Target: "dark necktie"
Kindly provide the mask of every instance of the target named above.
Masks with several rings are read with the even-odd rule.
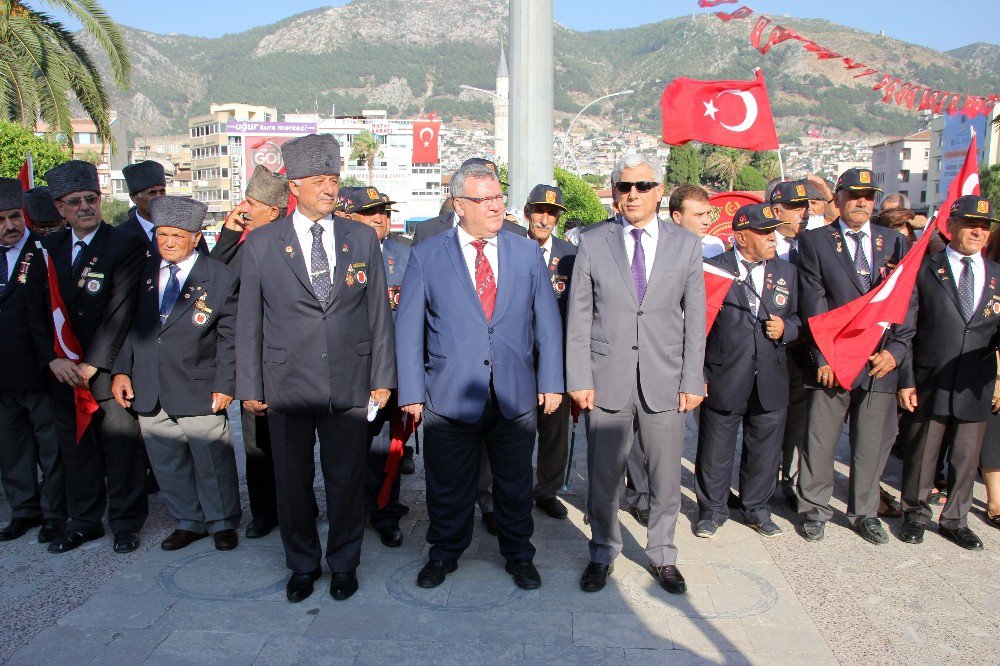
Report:
[[[855,245],[854,262],[855,268],[864,288],[865,293],[871,289],[871,269],[867,258],[863,250],[862,242],[866,235],[864,231],[849,231],[845,233],[853,240]]]
[[[792,238],[787,240],[789,244],[788,261],[791,263],[796,263],[798,254],[797,249],[797,239]]]
[[[0,245],[0,294],[4,293],[6,287],[8,282],[9,264],[8,265],[7,253],[11,247],[11,246]]]
[[[752,270],[759,266],[761,262],[752,262],[745,260],[740,260],[747,272],[743,285],[745,294],[750,307],[751,314],[755,314],[758,306],[757,298],[753,287],[752,274]]]
[[[79,268],[83,261],[87,246],[87,245],[83,240],[79,240],[73,245],[79,248],[75,258],[73,260],[71,266],[71,273],[74,278],[78,277]]]
[[[480,239],[471,242],[477,252],[474,265],[476,278],[475,288],[480,300],[486,320],[491,322],[496,299],[496,280],[491,266],[484,252],[487,241]]]
[[[961,273],[958,280],[958,290],[960,303],[964,319],[968,321],[972,318],[976,304],[974,294],[974,278],[972,268],[972,258],[967,256],[961,259],[963,266]]]
[[[634,240],[634,251],[631,266],[631,270],[636,289],[637,300],[641,305],[647,285],[645,260],[644,251],[641,241],[642,229],[633,228],[630,232]]]
[[[325,307],[329,301],[332,290],[332,284],[330,272],[329,259],[322,241],[323,228],[318,222],[313,224],[310,230],[313,236],[313,240],[311,252],[311,280],[314,292],[321,304]]]
[[[168,268],[170,273],[164,291],[159,311],[162,326],[165,322],[180,293],[180,284],[177,275],[180,269],[176,264],[168,264]]]

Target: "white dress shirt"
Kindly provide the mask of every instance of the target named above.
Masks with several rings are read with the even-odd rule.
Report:
[[[553,242],[551,234],[544,244],[540,246],[542,250],[543,254],[543,260],[547,268],[551,262]]]
[[[702,254],[704,259],[710,258],[721,254],[726,251],[725,245],[723,241],[717,237],[711,234],[708,234],[701,238]]]
[[[861,249],[868,262],[869,269],[873,269],[872,256],[872,231],[870,222],[866,222],[858,231],[862,231],[866,234],[861,243]],[[855,251],[857,244],[847,233],[853,231],[850,227],[846,225],[842,219],[839,222],[840,228],[844,236],[850,257],[853,261],[855,257]],[[870,276],[873,283],[874,281],[874,276]]]
[[[7,269],[7,282],[9,283],[13,278],[14,272],[17,268],[17,260],[25,245],[30,234],[28,230],[25,230],[20,240],[16,243],[6,249]]]
[[[654,263],[659,230],[659,220],[655,217],[647,224],[641,228],[643,232],[640,237],[644,255],[645,270],[647,283],[651,274],[652,267]],[[635,248],[635,241],[631,231],[636,228],[622,218],[623,226],[623,235],[628,262],[631,267]]]
[[[136,218],[151,242],[153,240],[154,230],[154,226],[152,222],[145,220],[136,210]]]
[[[950,244],[946,247],[946,254],[955,283],[956,291],[964,265],[962,262],[963,257],[969,256],[972,260],[973,287],[974,305],[978,305],[981,299],[983,290],[985,285],[985,267],[982,254],[978,252],[971,255],[963,255],[955,250],[954,250]]]
[[[180,286],[183,287],[190,272],[196,262],[199,253],[195,251],[185,259],[177,263],[178,268],[177,277]],[[159,271],[158,284],[158,303],[162,306],[164,293],[170,274],[169,268],[170,262],[162,259]],[[179,296],[178,301],[183,297]]]
[[[474,288],[476,284],[476,273],[475,262],[477,254],[477,250],[472,244],[476,239],[465,231],[463,227],[459,225],[456,229],[458,237],[458,241],[461,248]],[[497,237],[486,239],[486,245],[483,250],[487,260],[491,267],[496,285],[499,286],[498,255],[498,248]]]
[[[762,260],[750,273],[750,279],[749,281],[757,295],[754,299],[757,307],[754,309],[755,314],[759,311],[760,301],[759,295],[761,295],[763,286],[765,267]],[[734,251],[737,261],[737,265],[739,276],[741,280],[746,279],[748,271],[742,262],[747,260],[734,246]],[[741,284],[739,288],[743,288]]]
[[[299,242],[310,282],[313,280],[312,258],[313,236],[311,229],[314,222],[296,210],[292,216],[293,227]],[[334,227],[331,214],[317,221],[323,228],[321,241],[326,252],[330,271],[330,279],[332,284],[335,273],[337,257],[334,246],[335,241],[334,234]]]
[[[100,226],[100,225],[86,236],[81,239],[76,236],[75,232],[70,233],[73,244],[71,248],[71,264],[75,260],[81,248],[76,243],[82,240],[88,247],[92,242]]]

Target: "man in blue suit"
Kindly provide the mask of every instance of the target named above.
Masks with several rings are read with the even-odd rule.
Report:
[[[400,405],[417,420],[424,416],[427,441],[425,456],[427,488],[429,560],[418,575],[418,586],[429,588],[441,585],[471,541],[481,444],[485,446],[493,473],[500,550],[517,585],[527,590],[539,587],[542,581],[532,562],[532,459],[538,405],[548,414],[558,408],[564,388],[562,327],[550,277],[537,242],[501,232],[504,210],[503,191],[494,171],[475,163],[460,166],[450,184],[460,225],[412,247],[395,322]]]

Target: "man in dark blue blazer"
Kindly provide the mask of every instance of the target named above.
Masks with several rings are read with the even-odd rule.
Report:
[[[950,441],[948,497],[939,519],[939,533],[963,548],[980,551],[984,544],[967,525],[967,515],[973,504],[973,490],[996,377],[996,351],[1000,329],[1000,265],[982,258],[981,252],[990,236],[991,223],[997,223],[989,198],[972,195],[961,196],[949,211],[948,228],[951,239],[945,251],[932,256],[921,264],[907,319],[916,329],[911,351],[900,366],[899,406],[914,414],[907,420],[907,451],[904,461],[901,499],[905,517],[899,536],[905,543],[920,543],[933,514],[927,499],[934,485],[940,448],[946,436]]]
[[[902,360],[914,330],[906,324],[891,327],[886,333],[882,347],[874,352],[865,368],[850,387],[837,386],[830,363],[811,340],[809,362],[804,371],[804,384],[809,391],[808,433],[800,461],[797,495],[799,512],[804,514],[803,535],[809,541],[823,540],[826,522],[834,515],[829,503],[833,493],[835,454],[846,417],[850,417],[851,474],[847,502],[847,516],[855,532],[872,544],[885,544],[889,539],[877,516],[881,476],[896,429],[897,366]],[[829,226],[808,231],[798,237],[798,254],[800,315],[803,321],[851,302],[879,285],[900,262],[908,247],[906,239],[896,231],[870,224],[876,190],[875,177],[871,169],[847,169],[837,181],[835,198],[841,217]]]
[[[705,375],[708,391],[700,413],[695,471],[699,518],[694,530],[697,537],[712,537],[730,515],[730,504],[735,505],[748,525],[766,537],[781,536],[781,530],[771,519],[768,503],[776,484],[775,470],[779,465],[789,394],[788,372],[785,345],[797,339],[799,333],[797,273],[793,265],[776,256],[775,230],[781,223],[769,204],[755,204],[741,207],[733,217],[734,249],[706,261],[740,278],[731,285],[706,341]],[[731,495],[732,470],[740,425],[743,429],[738,498]]]
[[[155,199],[166,196],[166,177],[164,167],[154,160],[147,160],[123,167],[122,174],[126,182],[130,198],[135,205],[128,211],[127,219],[119,226],[123,229],[144,237],[147,243],[150,256],[158,256],[158,246],[155,239],[153,222],[151,216],[151,204]],[[210,253],[203,236],[198,242],[197,251],[206,255]]]
[[[462,166],[451,179],[460,226],[412,248],[397,312],[396,331],[400,405],[416,419],[424,418],[427,489],[429,560],[418,576],[418,586],[430,588],[441,584],[471,541],[481,447],[484,443],[493,473],[500,550],[518,587],[534,589],[542,583],[532,560],[536,549],[531,545],[532,463],[537,405],[543,405],[546,413],[555,412],[564,390],[562,329],[549,275],[537,243],[501,232],[504,209],[502,189],[494,171],[475,163]]]
[[[294,214],[251,232],[244,242],[237,334],[237,397],[254,414],[268,411],[277,493],[279,526],[291,576],[285,589],[289,601],[298,603],[310,595],[320,572],[321,549],[315,523],[317,512],[313,489],[315,441],[318,433],[329,523],[326,561],[332,573],[330,592],[337,601],[348,598],[359,588],[356,575],[364,530],[368,406],[383,408],[396,382],[391,313],[386,298],[385,272],[377,236],[369,226],[331,214],[337,204],[341,151],[334,136],[312,134],[289,141],[281,147],[289,185],[298,202]]]

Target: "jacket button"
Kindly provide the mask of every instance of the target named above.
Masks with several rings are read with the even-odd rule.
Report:
[[[637,346],[632,346],[632,350],[636,350],[636,351],[640,348]]]
[[[160,338],[158,338],[157,341],[158,344],[162,343],[162,339]]]
[[[328,355],[327,353],[323,353],[321,356],[321,357],[323,360],[327,360],[328,359]]]
[[[78,316],[84,316],[84,312],[82,311],[78,311]]]
[[[490,365],[490,361],[488,360],[484,360],[484,365],[488,366]]]
[[[642,312],[641,310],[637,312],[638,317],[639,316],[643,316],[643,311]]]
[[[757,354],[753,354],[752,356],[752,360],[756,360],[758,358]]]
[[[491,336],[494,332],[494,329],[495,328],[491,327],[488,330],[488,332]]]

